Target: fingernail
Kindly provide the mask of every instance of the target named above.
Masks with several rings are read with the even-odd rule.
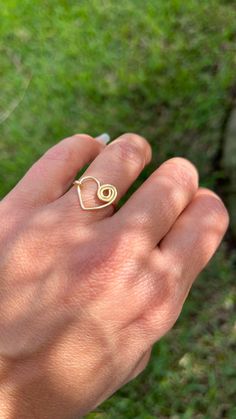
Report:
[[[96,141],[97,140],[105,144],[106,144],[110,141],[110,137],[109,134],[105,133],[102,134],[96,137]]]

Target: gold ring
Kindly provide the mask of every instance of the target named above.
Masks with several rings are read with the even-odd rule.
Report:
[[[77,188],[77,189],[80,205],[83,210],[95,210],[99,209],[104,208],[112,204],[115,200],[117,196],[117,191],[116,187],[110,184],[103,184],[102,186],[98,179],[92,176],[85,176],[80,179],[81,180],[77,180],[72,184],[78,187]],[[85,182],[90,181],[90,180],[95,181],[97,185],[97,195],[98,199],[106,203],[104,204],[92,207],[85,207],[84,203],[83,202],[81,191],[82,187],[85,183]]]

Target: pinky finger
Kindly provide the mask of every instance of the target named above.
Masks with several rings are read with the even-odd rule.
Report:
[[[164,258],[174,268],[175,274],[179,282],[176,287],[187,291],[196,277],[209,261],[218,247],[227,229],[229,223],[229,219],[227,211],[224,205],[219,197],[209,190],[200,188],[195,197],[176,222],[172,228],[162,241],[159,246]]]

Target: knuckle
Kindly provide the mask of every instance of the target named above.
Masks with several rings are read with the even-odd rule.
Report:
[[[165,333],[171,329],[179,316],[182,306],[180,280],[178,280],[179,272],[174,272],[169,262],[164,257],[162,261],[158,266],[158,273],[155,280],[155,290],[147,308],[145,311],[144,318],[146,321],[146,326],[150,327],[150,333],[155,333],[161,330],[161,333]],[[151,264],[150,270],[156,272],[156,268]],[[155,260],[153,264],[156,264]]]
[[[168,176],[175,185],[183,187],[183,186],[186,187],[191,190],[196,190],[198,186],[198,174],[197,170],[193,164],[187,160],[183,158],[173,158],[164,163],[163,168],[164,169],[168,171]]]
[[[147,155],[149,152],[149,146],[147,142],[141,137],[135,134],[125,134],[117,140],[110,144],[110,149],[112,148],[118,159],[124,162],[133,163],[144,166],[147,159]]]
[[[123,139],[129,142],[136,142],[138,144],[145,146],[149,145],[148,144],[147,140],[140,136],[140,135],[133,133],[125,133],[119,138],[122,139]]]
[[[215,197],[214,200],[214,205],[212,202],[212,206],[214,206],[214,210],[219,216],[223,217],[223,219],[228,221],[229,217],[228,212],[223,202],[219,197]]]
[[[150,343],[153,343],[168,332],[172,328],[176,322],[179,316],[181,310],[178,306],[171,303],[164,302],[161,309],[157,310],[157,309],[145,314],[142,319],[141,323],[147,337],[150,337],[151,341]]]
[[[136,365],[134,370],[133,370],[130,378],[133,379],[134,379],[145,370],[149,363],[151,354],[151,350],[148,350],[143,354]]]
[[[213,192],[209,190],[205,190],[204,193],[204,199],[202,199],[202,204],[204,211],[212,216],[215,222],[219,223],[219,221],[223,229],[227,228],[229,224],[229,214],[227,208],[226,208],[224,203],[220,197],[216,194]]]

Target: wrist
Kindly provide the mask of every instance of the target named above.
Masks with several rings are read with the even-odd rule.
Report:
[[[18,359],[14,360],[3,360],[0,364],[0,405],[1,419],[29,419],[33,417],[40,419],[44,417],[41,412],[36,410],[34,404],[34,398],[31,389],[35,386],[35,382],[39,383],[39,369],[35,361],[28,359]],[[40,392],[40,387],[39,385],[37,399],[41,400]],[[44,404],[42,399],[42,408],[44,408]]]
[[[48,379],[48,369],[43,367],[43,363],[37,358],[37,360],[17,360],[5,365],[0,370],[0,419],[42,419],[49,418],[66,419],[73,417],[71,412],[74,412],[73,400],[68,399],[57,387],[57,386]],[[77,407],[76,414],[79,419],[85,411],[82,407],[82,413]],[[83,405],[82,399],[81,397],[81,405]]]

